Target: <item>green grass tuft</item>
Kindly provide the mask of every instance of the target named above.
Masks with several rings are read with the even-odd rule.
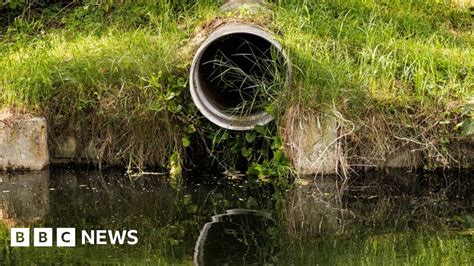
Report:
[[[93,146],[98,151],[95,160],[113,163],[135,163],[139,165],[167,165],[166,159],[177,150],[184,151],[182,139],[188,139],[186,128],[203,123],[192,104],[187,91],[187,74],[192,55],[187,47],[196,29],[217,16],[228,16],[217,11],[222,2],[203,0],[190,3],[186,1],[143,1],[78,2],[67,7],[55,5],[42,9],[25,12],[0,31],[0,106],[46,115],[50,122],[52,138],[65,134],[72,134],[80,139],[82,148]],[[279,117],[290,104],[318,110],[334,106],[347,118],[363,128],[369,118],[398,123],[413,137],[419,136],[420,131],[416,130],[421,117],[429,117],[432,124],[448,120],[453,126],[459,123],[469,97],[474,95],[474,44],[472,15],[468,7],[455,1],[391,1],[357,0],[316,1],[274,0],[267,5],[274,10],[271,23],[266,26],[274,32],[290,57],[292,65],[292,84],[278,97],[267,90],[267,96],[276,97],[276,103],[269,108]],[[443,136],[455,136],[462,131],[451,128],[432,134],[433,140],[438,144]],[[370,139],[370,135],[393,134],[392,129],[383,132],[376,129],[354,132]],[[244,113],[257,107],[252,106],[239,106],[238,112]],[[374,148],[382,153],[390,149],[381,145]],[[256,81],[268,90],[271,83]],[[411,114],[414,109],[418,113],[416,120]],[[227,64],[231,62],[216,58],[219,62]],[[240,76],[240,82],[247,77]]]

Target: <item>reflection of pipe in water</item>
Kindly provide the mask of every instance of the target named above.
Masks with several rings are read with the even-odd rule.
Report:
[[[195,246],[194,261],[195,265],[220,264],[230,263],[235,264],[242,264],[262,262],[274,253],[274,244],[276,235],[270,234],[276,225],[270,214],[262,211],[241,209],[234,209],[232,210],[227,210],[226,213],[218,215],[212,217],[212,222],[206,223],[201,231]]]
[[[49,210],[49,189],[48,185],[49,177],[49,171],[38,171],[34,172],[31,172],[19,174],[14,174],[0,173],[0,221],[2,222],[9,228],[17,226],[25,226],[42,220]]]

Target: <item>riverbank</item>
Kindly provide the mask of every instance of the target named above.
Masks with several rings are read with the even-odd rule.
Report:
[[[45,117],[48,122],[51,157],[60,157],[60,147],[73,142],[76,148],[70,153],[71,160],[85,159],[98,165],[119,165],[142,169],[146,167],[196,167],[205,155],[212,162],[201,162],[225,169],[232,168],[251,169],[272,168],[287,162],[280,158],[285,145],[280,138],[287,110],[297,110],[295,119],[321,112],[331,112],[337,121],[337,137],[343,152],[338,168],[375,167],[386,165],[391,158],[407,153],[410,161],[417,160],[416,167],[473,167],[473,113],[472,102],[474,83],[474,38],[472,32],[472,15],[468,6],[457,1],[439,3],[435,1],[422,2],[376,3],[372,1],[324,1],[302,4],[298,1],[270,1],[269,6],[273,13],[256,15],[247,10],[220,14],[219,5],[209,1],[199,1],[193,5],[170,1],[151,2],[144,1],[137,3],[89,4],[85,3],[61,4],[29,10],[1,30],[0,61],[0,107],[15,113],[26,113]],[[235,18],[263,25],[274,33],[289,55],[293,65],[293,83],[275,103],[267,108],[277,119],[269,129],[240,134],[220,130],[201,117],[192,103],[188,90],[188,71],[195,47],[189,44],[207,29],[218,16],[223,19]],[[261,170],[257,175],[270,176],[273,171]]]

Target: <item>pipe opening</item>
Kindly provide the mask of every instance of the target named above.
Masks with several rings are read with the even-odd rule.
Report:
[[[258,124],[265,124],[273,118],[265,112],[266,108],[274,102],[277,96],[287,84],[289,76],[289,68],[286,56],[281,47],[269,34],[257,28],[246,25],[238,25],[216,33],[208,39],[198,51],[193,62],[191,80],[191,90],[194,102],[198,108],[208,119],[222,127],[239,130],[251,129]]]

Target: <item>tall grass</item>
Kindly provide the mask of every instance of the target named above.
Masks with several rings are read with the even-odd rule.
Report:
[[[454,1],[374,1],[370,0],[350,1],[291,1],[277,1],[274,24],[281,32],[281,41],[289,53],[295,68],[294,85],[280,103],[281,107],[297,104],[304,108],[321,110],[336,107],[346,120],[341,121],[341,132],[347,133],[344,144],[349,165],[376,165],[390,154],[397,154],[404,149],[423,154],[426,165],[452,165],[461,162],[461,158],[453,156],[453,137],[462,133],[457,126],[461,121],[460,111],[474,93],[474,50],[473,21],[468,6],[460,5]]]
[[[423,104],[445,103],[457,99],[462,99],[472,92],[474,85],[473,73],[474,65],[472,22],[467,8],[458,9],[448,2],[428,1],[394,1],[383,3],[368,1],[303,1],[305,5],[299,5],[300,1],[283,1],[277,10],[275,23],[277,28],[281,29],[284,36],[281,40],[292,55],[293,63],[301,69],[297,77],[299,93],[294,94],[298,101],[305,100],[307,104],[315,105],[329,102],[343,95],[350,101],[368,100],[368,104],[374,104],[374,100],[385,106],[388,102],[402,106],[412,102]]]
[[[89,159],[101,163],[133,165],[167,165],[167,160],[173,152],[182,150],[181,141],[183,134],[179,127],[188,125],[187,110],[194,110],[186,106],[186,68],[190,54],[177,58],[176,53],[184,53],[183,40],[195,26],[191,26],[185,31],[178,29],[178,20],[171,20],[170,12],[188,12],[184,11],[173,11],[172,2],[161,1],[157,4],[146,1],[134,4],[125,3],[116,7],[109,17],[100,15],[99,9],[86,10],[81,8],[69,10],[59,18],[66,23],[59,28],[47,28],[42,26],[50,19],[46,17],[35,21],[17,22],[8,29],[1,47],[0,68],[0,106],[42,114],[48,117],[53,150],[56,141],[70,134],[79,140],[77,156],[83,156],[82,151],[91,150]],[[192,11],[205,17],[214,8],[207,5],[201,9]],[[197,23],[189,19],[183,19],[180,23]],[[27,28],[23,25],[36,25]]]
[[[137,1],[90,2],[63,9],[49,7],[33,17],[25,16],[18,18],[0,33],[0,107],[15,108],[48,115],[52,128],[51,134],[59,136],[66,131],[79,136],[83,141],[82,146],[94,145],[99,151],[98,157],[114,162],[130,161],[161,164],[173,150],[180,149],[185,126],[195,123],[196,111],[189,100],[186,81],[192,54],[185,49],[196,28],[218,15],[218,7],[223,3],[206,0],[194,1],[141,0]],[[474,38],[472,33],[473,23],[469,9],[452,1],[391,1],[357,0],[316,1],[274,0],[268,4],[274,10],[273,21],[267,28],[273,29],[290,57],[293,65],[292,85],[276,98],[275,108],[282,114],[287,106],[296,104],[311,109],[319,109],[335,106],[351,121],[361,121],[358,138],[379,143],[370,139],[392,132],[381,132],[382,126],[369,129],[363,126],[367,119],[376,118],[393,124],[409,137],[416,136],[429,126],[418,129],[421,120],[431,124],[446,120],[453,125],[466,99],[474,94]],[[255,107],[251,106],[240,106],[238,112],[247,112]],[[435,132],[434,142],[443,138]],[[379,145],[373,151],[387,150]],[[413,119],[412,111],[420,115]],[[430,117],[429,122],[424,121],[424,116]],[[219,60],[226,64],[233,62]]]
[[[215,84],[219,89],[219,94],[232,96],[236,94],[238,104],[235,106],[227,107],[225,111],[238,116],[244,116],[263,111],[271,105],[282,91],[287,83],[287,64],[286,60],[278,50],[273,47],[263,50],[250,42],[243,40],[242,44],[238,47],[236,52],[228,56],[219,49],[212,59],[202,64],[211,64],[213,69],[209,78],[210,82]],[[247,68],[240,65],[247,62],[251,67]],[[247,51],[240,52],[243,45]]]

